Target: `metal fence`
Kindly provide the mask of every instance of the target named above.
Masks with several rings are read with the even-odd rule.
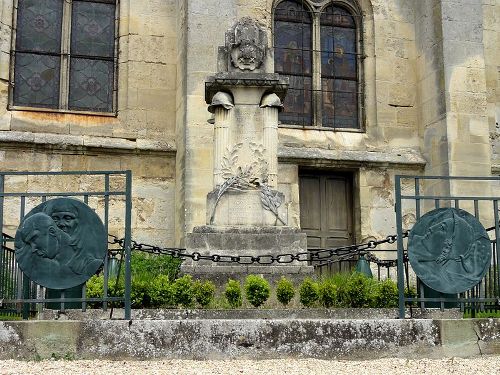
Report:
[[[132,201],[131,197],[132,179],[131,171],[77,171],[73,172],[0,172],[0,220],[2,231],[2,245],[0,249],[0,314],[22,314],[23,318],[27,318],[45,306],[62,310],[75,305],[85,310],[89,303],[100,303],[105,311],[111,303],[124,305],[125,311],[125,319],[130,319],[131,271],[130,267],[131,235],[131,213]],[[88,299],[85,284],[78,287],[60,291],[45,288],[28,279],[19,268],[15,259],[14,242],[15,231],[27,213],[39,204],[56,197],[71,197],[81,200],[95,211],[104,223],[106,235],[112,234],[122,239],[118,241],[110,241],[101,271],[104,279],[102,297]],[[124,264],[124,295],[111,295],[109,279],[109,269],[114,262],[116,253],[121,253]]]
[[[442,309],[449,307],[460,307],[462,311],[466,312],[470,311],[474,317],[476,311],[498,309],[500,296],[498,268],[499,262],[499,255],[497,251],[499,239],[499,203],[500,197],[491,194],[492,187],[500,182],[500,177],[455,177],[433,176],[396,176],[396,215],[398,239],[398,259],[397,266],[399,297],[399,314],[401,319],[405,317],[405,307],[417,304],[420,308],[431,307],[438,307]],[[418,296],[407,296],[404,292],[408,287],[408,279],[404,277],[404,269],[407,265],[407,242],[403,237],[403,215],[414,215],[417,220],[428,211],[443,207],[451,207],[463,209],[479,219],[488,230],[491,240],[492,261],[488,272],[478,285],[463,293],[456,295],[443,294],[430,289],[417,277],[416,281]],[[467,194],[468,190],[485,192],[482,194]]]
[[[375,278],[380,281],[386,279],[397,280],[397,250],[393,249],[381,249],[373,250],[362,254],[369,263],[371,263],[371,269]],[[354,251],[352,255],[349,259],[330,259],[326,261],[320,261],[314,264],[313,263],[315,274],[319,277],[327,277],[337,273],[348,272],[352,272],[356,267],[360,255]],[[383,260],[377,255],[384,253]]]

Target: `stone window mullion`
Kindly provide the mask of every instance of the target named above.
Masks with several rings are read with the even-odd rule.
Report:
[[[320,14],[315,12],[313,19],[313,42],[313,73],[312,90],[313,112],[313,123],[315,126],[322,127],[321,104],[322,100],[321,81],[321,48],[320,25]]]
[[[72,1],[64,1],[63,18],[62,30],[61,51],[61,66],[60,89],[60,109],[68,109],[69,81],[70,50],[71,34]]]

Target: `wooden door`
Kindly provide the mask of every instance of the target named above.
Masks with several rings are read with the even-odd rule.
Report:
[[[301,229],[308,234],[308,249],[321,248],[333,248],[353,244],[353,209],[352,186],[352,174],[333,174],[304,171],[299,175],[300,214]],[[345,266],[335,267],[331,270],[351,268],[352,261]]]

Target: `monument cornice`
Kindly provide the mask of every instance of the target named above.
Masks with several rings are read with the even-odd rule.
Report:
[[[266,91],[274,93],[283,101],[285,97],[289,84],[289,80],[288,77],[283,77],[276,73],[223,72],[221,72],[207,78],[205,85],[205,99],[207,104],[211,104],[213,97],[217,92],[224,91],[231,91],[232,88],[240,86],[247,87],[261,87],[266,89]]]

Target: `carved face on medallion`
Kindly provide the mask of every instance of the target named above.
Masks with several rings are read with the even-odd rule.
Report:
[[[76,199],[64,198],[56,198],[45,202],[36,207],[26,215],[18,229],[15,238],[15,255],[19,266],[25,275],[38,284],[53,289],[67,289],[81,284],[88,280],[99,268],[102,264],[107,250],[107,239],[105,229],[100,219],[94,211],[84,203]]]

